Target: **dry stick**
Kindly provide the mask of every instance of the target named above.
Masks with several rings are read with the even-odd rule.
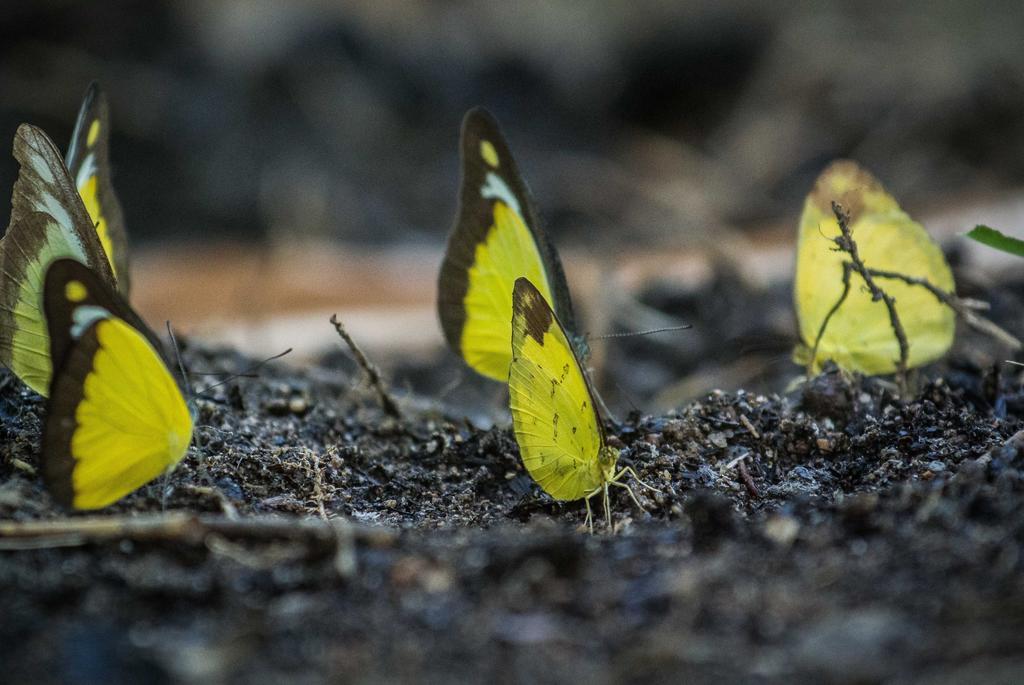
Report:
[[[988,319],[979,315],[974,310],[978,307],[970,301],[944,291],[924,279],[909,276],[899,273],[872,269],[868,269],[869,273],[878,278],[885,278],[903,281],[909,285],[919,286],[927,290],[941,303],[949,307],[969,325],[982,332],[1002,342],[1015,351],[1021,349],[1023,343],[1010,333]]]
[[[318,512],[322,520],[327,521],[329,518],[325,509],[324,500],[325,496],[324,491],[323,475],[320,466],[320,462],[318,453],[312,450],[306,450],[312,457],[313,463],[314,477],[313,496],[317,506]]]
[[[743,414],[739,414],[739,420],[748,431],[752,437],[756,440],[760,440],[761,436],[750,420]]]
[[[203,545],[211,535],[250,541],[298,541],[327,546],[336,545],[339,538],[337,526],[319,519],[263,516],[232,519],[223,516],[172,513],[131,516],[81,517],[21,522],[0,522],[0,550],[34,549],[74,546],[125,540]],[[358,540],[377,546],[389,544],[395,539],[397,533],[381,527],[361,526],[345,521],[345,534],[352,540]]]
[[[808,377],[812,376],[820,343],[829,322],[848,296],[850,289],[850,273],[855,270],[864,280],[874,301],[882,300],[887,308],[891,324],[900,349],[900,356],[897,362],[897,377],[900,396],[906,396],[909,347],[905,332],[895,307],[895,299],[880,289],[874,281],[875,277],[899,280],[909,285],[922,287],[932,294],[940,303],[949,307],[970,326],[999,340],[1015,351],[1022,347],[1021,341],[991,321],[977,314],[974,310],[980,308],[976,302],[947,293],[924,279],[895,272],[866,268],[860,257],[856,243],[849,228],[849,215],[839,203],[832,201],[832,208],[842,235],[833,239],[840,250],[850,255],[850,261],[843,263],[843,292],[822,321],[812,348],[806,371]]]
[[[897,361],[897,376],[900,396],[905,398],[907,391],[907,375],[909,351],[909,344],[903,327],[896,310],[895,299],[883,291],[875,282],[870,272],[863,263],[849,227],[849,214],[839,203],[832,201],[832,208],[835,215],[842,235],[835,238],[836,245],[850,256],[850,269],[857,272],[864,280],[871,294],[873,301],[883,301],[888,311],[890,322],[899,345],[900,355]]]
[[[400,421],[405,420],[397,404],[388,391],[377,367],[371,363],[346,330],[335,313],[329,318],[336,331],[349,347],[357,363],[366,374],[371,385],[374,389],[384,410],[387,414]]]
[[[743,484],[752,498],[758,499],[760,498],[760,494],[746,466],[745,460],[740,460],[738,463],[738,470]]]
[[[816,336],[807,365],[806,374],[809,380],[814,374],[814,366],[817,356],[821,340],[831,319],[845,301],[850,292],[850,283],[851,265],[847,262],[843,262],[843,290],[839,298],[829,311],[822,321]]]

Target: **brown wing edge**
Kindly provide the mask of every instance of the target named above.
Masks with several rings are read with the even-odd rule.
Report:
[[[62,506],[69,509],[73,507],[74,495],[73,473],[75,462],[71,449],[72,438],[77,427],[76,411],[84,396],[84,382],[93,367],[93,361],[100,346],[94,324],[77,340],[53,374],[41,447],[41,461],[44,483],[56,501]]]
[[[88,154],[87,136],[91,121],[97,118],[100,122],[100,132],[93,148],[96,159],[100,200],[107,223],[107,229],[114,245],[114,264],[118,277],[118,290],[127,297],[130,291],[130,281],[127,232],[125,227],[122,207],[112,184],[109,154],[109,143],[111,131],[108,100],[98,82],[93,81],[89,86],[79,111],[66,158],[66,164],[73,182],[77,179],[78,171]]]
[[[0,290],[0,359],[8,366],[12,363],[14,333],[17,327],[13,313],[19,302],[20,290],[19,286],[28,276],[28,265],[24,256],[37,254],[41,247],[48,223],[54,220],[47,214],[40,212],[31,212],[20,217],[14,221],[0,242],[0,281],[4,286]]]
[[[524,219],[533,236],[554,292],[555,309],[571,331],[575,331],[575,319],[563,267],[555,249],[541,226],[532,196],[523,180],[511,151],[496,119],[485,108],[477,107],[468,111],[462,122],[460,141],[460,166],[462,174],[460,185],[457,217],[448,238],[446,250],[439,277],[438,296],[438,309],[443,332],[452,348],[459,352],[461,334],[465,323],[464,299],[468,290],[468,270],[473,264],[476,246],[483,241],[492,222],[492,202],[482,200],[479,192],[485,180],[488,170],[478,156],[480,141],[486,139],[494,145],[502,165],[502,176],[518,200],[525,214]]]
[[[31,208],[33,204],[29,197],[44,192],[36,187],[36,183],[46,183],[40,178],[36,179],[26,163],[25,149],[34,150],[43,160],[53,178],[59,197],[63,196],[72,220],[71,230],[82,244],[88,264],[92,268],[113,287],[117,288],[117,283],[91,220],[67,167],[52,141],[42,130],[28,124],[23,124],[18,127],[14,142],[14,155],[21,167],[12,198],[11,227],[35,210]]]
[[[95,118],[99,118],[101,122],[100,138],[102,139],[105,133],[106,116],[107,112],[105,98],[97,82],[93,80],[88,87],[79,110],[73,130],[65,160],[66,166],[72,172],[72,179],[74,180],[78,168],[82,165],[88,150],[87,139],[89,123]]]

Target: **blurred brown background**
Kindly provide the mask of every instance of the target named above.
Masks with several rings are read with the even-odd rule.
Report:
[[[853,157],[875,172],[909,210],[942,235],[954,235],[979,221],[1008,222],[1021,216],[1017,190],[1024,184],[1024,7],[1018,3],[807,3],[531,0],[513,3],[376,0],[68,2],[48,1],[3,4],[0,23],[0,134],[11,137],[22,120],[40,125],[64,148],[82,95],[93,78],[105,87],[113,110],[115,179],[138,258],[135,262],[136,302],[146,314],[257,352],[296,344],[300,360],[332,343],[325,315],[339,310],[371,348],[432,359],[440,339],[433,317],[433,283],[456,200],[458,127],[464,110],[482,103],[502,121],[594,330],[606,329],[621,292],[639,292],[652,274],[692,284],[722,277],[723,258],[739,280],[763,289],[783,277],[802,200],[818,172],[834,157]],[[789,313],[781,310],[728,352],[734,355],[764,345],[777,357],[789,344]],[[11,188],[18,169],[10,157],[0,164],[0,188]],[[720,308],[698,316],[743,318],[742,310]],[[692,338],[676,338],[669,345],[692,346]]]

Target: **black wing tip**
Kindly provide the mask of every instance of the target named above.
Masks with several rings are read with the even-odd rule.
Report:
[[[475,106],[466,112],[463,118],[461,133],[462,140],[466,141],[471,138],[497,138],[499,142],[504,142],[504,136],[500,125],[496,117],[488,110],[482,106]]]
[[[73,135],[73,140],[79,136],[84,136],[87,132],[86,126],[89,121],[94,118],[106,119],[107,107],[106,95],[98,80],[92,80],[89,85],[83,98],[75,124],[75,131]]]
[[[513,292],[514,299],[522,299],[527,298],[533,295],[539,295],[539,291],[529,278],[524,276],[519,276],[514,283]]]
[[[536,340],[539,344],[544,345],[544,335],[556,321],[555,315],[547,301],[533,283],[527,277],[518,277],[513,288],[513,319],[518,318],[523,319],[526,335]],[[512,324],[515,331],[516,326]]]
[[[97,100],[103,96],[103,91],[98,81],[96,80],[92,80],[87,87],[83,100],[82,109],[86,109],[92,105]]]
[[[53,141],[45,131],[39,127],[28,123],[23,123],[18,126],[15,136],[15,149],[17,158],[17,149],[19,142],[24,145],[54,159],[63,165],[63,159],[58,149]]]
[[[513,306],[515,311],[525,314],[540,307],[549,310],[551,309],[546,300],[534,284],[526,277],[522,276],[516,279],[513,288]]]
[[[464,126],[470,122],[480,120],[493,125],[497,125],[497,119],[486,107],[479,105],[469,108],[463,118]]]
[[[47,134],[43,130],[37,126],[26,122],[23,122],[17,127],[15,137],[20,138],[40,137],[49,138]]]

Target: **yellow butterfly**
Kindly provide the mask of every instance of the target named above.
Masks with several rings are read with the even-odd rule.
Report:
[[[843,264],[850,256],[837,250],[833,238],[841,233],[830,204],[835,200],[849,212],[851,232],[865,266],[870,270],[887,271],[925,280],[941,290],[952,293],[955,287],[951,271],[940,249],[921,225],[911,219],[873,176],[851,161],[836,161],[821,174],[806,201],[799,228],[794,296],[802,343],[793,354],[796,361],[805,364],[811,361],[811,351],[824,319],[839,300],[843,290]],[[884,302],[873,301],[860,274],[852,273],[849,295],[827,323],[811,367],[816,371],[830,358],[843,369],[873,375],[895,373],[901,352]],[[892,279],[876,278],[878,285],[893,298],[909,344],[908,369],[942,358],[953,342],[955,326],[954,313],[924,288]]]
[[[460,354],[469,366],[484,376],[503,382],[507,380],[509,367],[513,285],[518,277],[528,277],[548,303],[552,304],[560,319],[573,331],[575,326],[569,291],[558,255],[542,230],[528,190],[519,173],[516,163],[495,119],[482,108],[469,111],[463,122],[460,145],[462,173],[457,222],[449,238],[438,286],[438,311],[444,333],[449,345]],[[572,342],[582,351],[586,346],[574,337]]]
[[[130,287],[127,237],[121,206],[112,186],[109,156],[110,120],[107,99],[96,82],[90,85],[80,109],[66,157],[66,164],[77,189],[94,224],[102,246],[118,283],[118,290],[127,297]]]
[[[41,310],[43,282],[46,267],[55,259],[63,257],[74,258],[90,266],[113,288],[116,282],[95,230],[63,162],[49,138],[41,130],[23,124],[16,133],[14,151],[22,167],[14,191],[11,223],[0,244],[0,360],[36,392],[46,396],[52,370],[47,333]]]
[[[161,353],[160,343],[131,307],[92,270],[73,259],[54,260],[45,275],[44,306],[55,370],[50,388],[41,458],[44,481],[57,502],[74,509],[104,508],[174,467],[184,456],[191,441],[194,421],[186,402]]]
[[[630,466],[616,471],[619,450],[608,445],[604,427],[595,406],[595,396],[588,379],[559,319],[541,292],[529,279],[520,277],[515,282],[512,297],[511,338],[511,361],[508,377],[513,428],[523,462],[531,476],[549,495],[558,500],[585,500],[587,511],[587,525],[594,528],[590,499],[602,493],[607,525],[611,528],[608,488],[612,485],[626,489],[636,505],[643,509],[633,492],[621,479],[628,473],[647,488]]]
[[[14,155],[21,167],[13,192],[11,222],[0,244],[0,362],[12,369],[21,380],[41,395],[47,395],[52,369],[47,332],[41,309],[44,273],[51,261],[64,257],[73,258],[89,266],[112,288],[127,294],[127,268],[123,262],[126,257],[119,207],[110,187],[106,150],[106,108],[101,94],[92,88],[83,106],[68,157],[78,170],[77,176],[83,181],[83,189],[98,215],[90,216],[72,176],[53,143],[43,131],[30,125],[20,125],[14,140]],[[106,238],[111,238],[115,258],[123,260],[117,278],[103,245]]]

